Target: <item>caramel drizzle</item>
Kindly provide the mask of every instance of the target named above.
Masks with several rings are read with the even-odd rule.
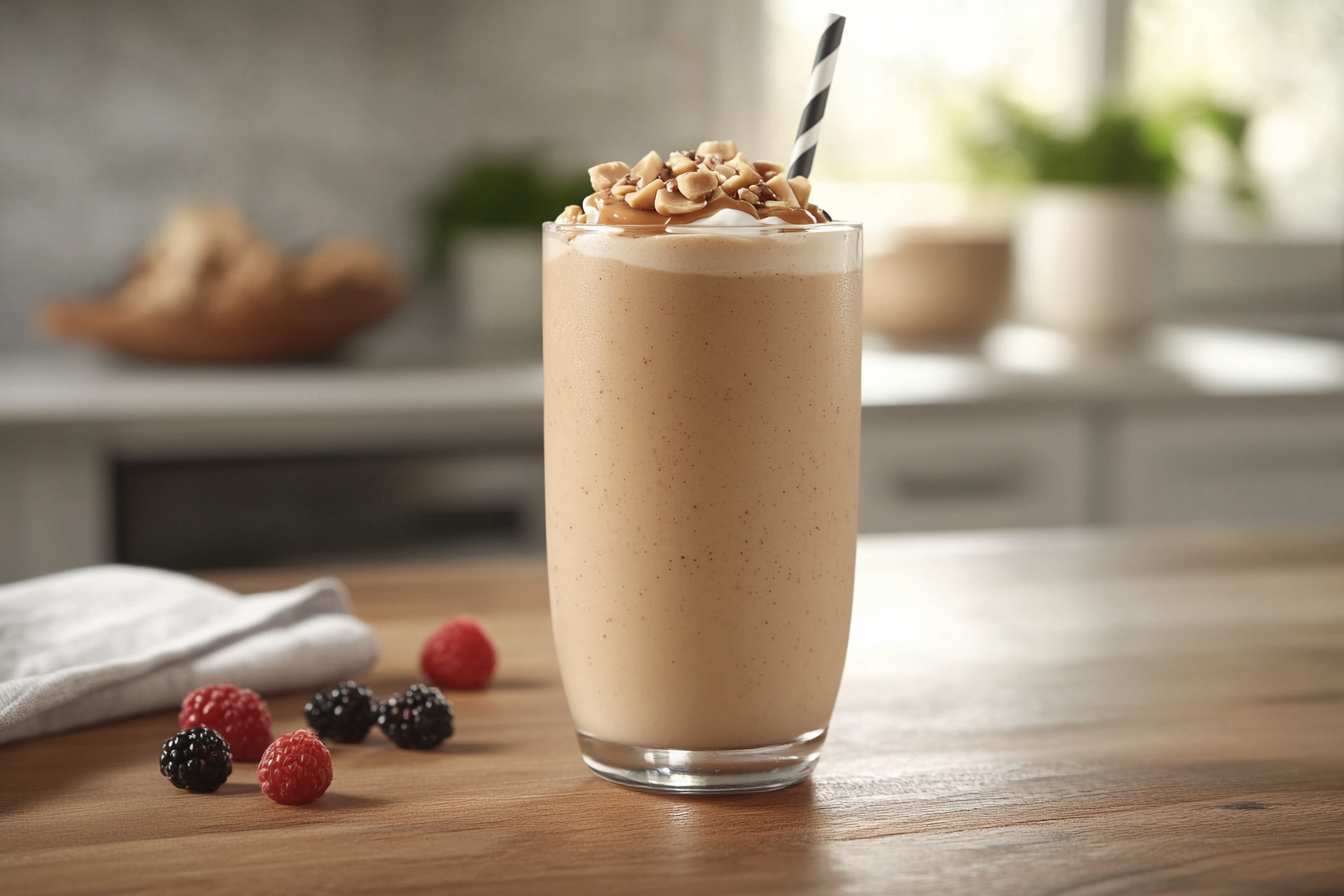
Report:
[[[735,209],[749,214],[758,219],[775,216],[789,225],[802,225],[824,223],[831,219],[813,204],[805,208],[759,208],[749,203],[722,195],[697,211],[679,215],[664,215],[652,210],[635,209],[620,201],[610,201],[603,204],[598,211],[597,224],[621,226],[653,226],[665,228],[671,225],[689,224],[722,209]]]

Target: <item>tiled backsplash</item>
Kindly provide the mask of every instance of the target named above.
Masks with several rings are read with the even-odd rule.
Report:
[[[640,0],[615,5],[597,0],[426,2],[414,0],[288,0],[281,2],[10,0],[0,5],[0,349],[41,345],[29,325],[32,309],[46,296],[77,293],[114,279],[166,209],[183,198],[218,197],[238,202],[273,238],[295,244],[340,231],[370,234],[382,240],[409,266],[415,245],[412,211],[416,198],[443,169],[480,146],[549,144],[560,163],[583,164],[600,157],[636,157],[652,146],[667,148],[718,135],[753,138],[759,54],[753,52],[759,13],[756,4],[682,0],[677,23],[706,23],[703,28],[673,26],[662,3]]]

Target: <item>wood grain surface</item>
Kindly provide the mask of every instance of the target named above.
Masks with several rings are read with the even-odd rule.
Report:
[[[783,792],[749,797],[683,798],[632,792],[594,778],[579,763],[556,673],[540,564],[343,570],[360,615],[376,626],[384,658],[368,680],[382,693],[412,682],[420,641],[441,618],[467,612],[483,619],[502,649],[500,680],[487,693],[454,695],[459,733],[436,753],[400,752],[375,734],[363,745],[334,746],[335,782],[321,802],[300,809],[272,804],[258,792],[253,765],[241,762],[221,793],[204,797],[174,790],[157,774],[157,746],[176,728],[170,712],[0,749],[0,891],[13,894],[146,892],[190,887],[198,892],[691,893],[1344,893],[1344,532],[1267,537],[1187,533],[1137,536],[1041,535],[891,539],[862,544],[852,650],[830,739],[814,781]],[[324,569],[218,575],[217,580],[247,590],[290,584]],[[304,694],[272,696],[277,733],[299,727]]]

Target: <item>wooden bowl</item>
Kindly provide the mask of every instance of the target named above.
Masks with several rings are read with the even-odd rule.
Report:
[[[887,247],[870,251],[864,259],[864,327],[901,344],[968,343],[980,339],[1008,310],[1011,268],[1011,237],[1007,234],[948,228],[906,229]]]
[[[187,209],[174,215],[119,287],[107,296],[60,300],[42,310],[41,325],[57,338],[93,344],[143,359],[179,362],[268,362],[309,359],[333,352],[362,330],[391,314],[404,301],[404,281],[375,246],[361,241],[332,241],[301,257],[289,258],[254,236],[232,209]]]

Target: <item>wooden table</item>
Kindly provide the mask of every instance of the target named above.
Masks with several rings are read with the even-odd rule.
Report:
[[[335,782],[323,800],[304,809],[274,805],[260,795],[249,763],[214,797],[175,792],[157,774],[157,745],[176,728],[170,712],[0,749],[0,891],[16,894],[135,892],[187,887],[248,893],[301,891],[615,893],[928,893],[1339,892],[1344,889],[1344,532],[1270,537],[1218,535],[952,537],[874,541],[862,545],[852,653],[827,749],[814,781],[777,794],[724,798],[665,797],[625,790],[587,774],[578,759],[555,670],[541,567],[533,564],[345,571],[360,614],[376,626],[385,658],[368,680],[383,692],[414,680],[416,647],[438,619],[457,612],[481,616],[503,650],[500,681],[486,693],[456,697],[460,732],[443,750],[426,754],[398,751],[381,738],[334,748]],[[241,590],[293,583],[312,569],[218,576]],[[272,697],[277,733],[301,725],[302,694]]]

